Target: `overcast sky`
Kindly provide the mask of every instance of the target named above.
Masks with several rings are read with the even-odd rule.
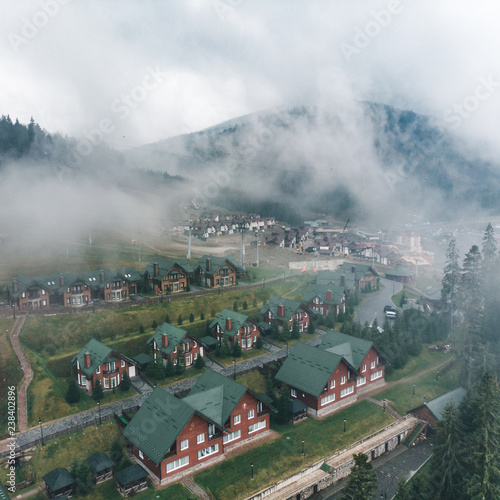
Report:
[[[375,100],[430,115],[454,131],[494,147],[500,123],[500,60],[498,56],[500,4],[496,1],[432,0],[392,0],[374,1],[340,0],[324,1],[186,0],[180,1],[2,0],[0,8],[0,112],[27,123],[31,115],[46,130],[79,137],[100,127],[103,139],[113,147],[126,148],[197,130],[237,116],[277,106],[303,104],[343,106],[352,100]]]

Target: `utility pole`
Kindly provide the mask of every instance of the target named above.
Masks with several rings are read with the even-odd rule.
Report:
[[[245,224],[246,223],[242,222],[238,225],[238,228],[241,232],[242,237],[241,248],[241,267],[243,271],[246,271],[245,260],[245,246],[244,242],[246,229]]]
[[[261,241],[257,240],[257,253],[256,262],[258,268],[259,265],[259,246],[260,242]]]
[[[189,230],[188,245],[187,258],[190,259],[191,257],[191,240],[192,222],[194,222],[190,220],[189,222],[188,220],[189,226]]]

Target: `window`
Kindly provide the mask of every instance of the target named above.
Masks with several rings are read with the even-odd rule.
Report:
[[[104,378],[103,380],[104,384],[104,388],[109,388],[109,380],[108,378]]]
[[[66,302],[69,306],[70,302],[70,298],[67,298],[66,301]]]
[[[46,293],[45,289],[42,289],[42,295],[45,295]]]
[[[48,305],[47,304],[46,300],[44,300],[42,301],[43,305],[44,306]]]
[[[321,406],[323,406],[331,402],[335,401],[335,394],[331,394],[321,398],[320,402]]]
[[[185,456],[166,465],[166,472],[168,473],[174,470],[182,467],[189,464],[189,456]]]
[[[260,401],[258,401],[257,404],[257,413],[261,413],[263,410],[263,403]]]
[[[296,389],[293,389],[293,387],[290,391],[290,393],[291,397],[296,398],[297,396]]]
[[[233,418],[233,425],[237,425],[241,423],[241,415],[235,415]]]
[[[336,381],[335,380],[331,380],[330,383],[330,389],[334,389],[336,385]]]
[[[370,379],[372,381],[382,377],[383,375],[382,369],[378,371],[371,374]]]
[[[189,444],[189,440],[187,439],[180,441],[180,450],[182,451],[188,448]]]
[[[374,369],[376,365],[376,362],[374,361],[372,361],[370,366],[372,370],[373,369]]]
[[[358,387],[364,385],[366,382],[366,377],[361,377],[356,380],[356,386]]]
[[[121,360],[121,366],[122,368],[125,367],[125,361],[123,360]]]
[[[340,382],[341,386],[342,385],[346,383],[346,377],[344,376],[342,376]]]
[[[201,443],[205,442],[205,433],[202,433],[197,435],[197,444],[201,444]]]
[[[248,433],[252,433],[257,431],[261,429],[266,427],[266,420],[263,420],[249,426],[248,429]]]
[[[353,393],[354,391],[354,386],[350,386],[342,390],[340,396],[342,398]]]
[[[140,449],[138,453],[139,454],[139,458],[144,459],[144,455],[142,451]]]
[[[213,424],[209,424],[208,426],[208,430],[209,438],[213,437],[215,434],[215,425]]]
[[[255,410],[253,409],[251,410],[249,410],[247,414],[247,419],[249,420],[254,418],[255,414]]]
[[[229,434],[224,435],[223,439],[223,443],[225,444],[229,442],[233,441],[240,438],[241,436],[241,430],[236,430],[236,431]]]
[[[242,348],[246,348],[246,339],[243,338],[241,342],[241,346]]]
[[[214,445],[210,446],[202,450],[198,451],[198,459],[206,458],[206,457],[216,453],[218,452],[218,443]]]
[[[99,374],[101,373],[101,369],[100,364],[97,368],[96,373]]]
[[[81,377],[81,384],[84,385],[86,384],[86,377],[87,376],[83,375]]]
[[[363,364],[361,370],[362,373],[366,371],[366,364]]]

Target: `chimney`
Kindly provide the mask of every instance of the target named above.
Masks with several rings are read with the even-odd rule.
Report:
[[[206,260],[206,271],[209,272],[211,271],[211,260],[212,259],[208,258]]]
[[[159,264],[156,262],[154,262],[153,265],[153,276],[156,277],[158,276],[159,272]]]
[[[278,305],[278,317],[283,317],[284,315],[284,306],[282,305]]]
[[[85,368],[89,368],[91,364],[91,357],[89,352],[87,350],[84,354],[84,364]]]
[[[328,302],[332,302],[332,291],[330,290],[329,289],[326,293],[326,301]]]
[[[168,336],[167,334],[163,334],[162,337],[162,347],[165,348],[168,346]]]
[[[351,268],[351,272],[354,273],[356,272],[356,266],[352,266]]]
[[[231,318],[227,317],[229,318],[226,318],[226,331],[230,331],[232,327],[232,323]]]
[[[341,275],[340,278],[340,284],[341,286],[345,286],[345,275]]]
[[[105,274],[103,270],[100,270],[100,283],[103,283],[105,279]]]
[[[60,272],[59,279],[59,286],[62,287],[64,286],[64,275],[61,273]]]
[[[14,277],[13,284],[13,292],[16,293],[18,292],[18,284],[16,279]]]

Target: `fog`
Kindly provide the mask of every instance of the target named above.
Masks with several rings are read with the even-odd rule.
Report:
[[[5,209],[2,231],[35,240],[63,234],[69,239],[79,237],[95,224],[130,231],[149,220],[154,231],[187,215],[177,210],[194,200],[214,203],[228,185],[243,186],[262,198],[314,199],[316,190],[347,185],[357,201],[352,215],[377,224],[389,224],[393,218],[418,210],[424,215],[438,209],[447,217],[445,194],[411,171],[411,163],[388,162],[375,151],[374,143],[384,142],[379,127],[367,118],[363,101],[377,102],[429,116],[433,125],[456,139],[457,148],[474,158],[479,156],[499,165],[500,150],[495,135],[500,125],[499,100],[500,72],[496,52],[500,39],[496,23],[500,7],[493,1],[466,2],[461,1],[303,1],[195,0],[182,2],[132,1],[113,2],[53,0],[27,1],[2,1],[0,21],[0,93],[1,113],[28,124],[31,115],[49,134],[72,137],[72,142],[40,159],[24,159],[23,170],[15,160],[3,161],[1,193]],[[139,180],[127,170],[157,170],[187,178],[183,187]],[[403,189],[416,195],[404,212],[400,208],[406,199]],[[304,115],[292,119],[289,110],[305,105]],[[197,136],[188,134],[214,126],[212,135]],[[239,128],[237,135],[218,133],[236,124]],[[465,187],[455,185],[453,195],[458,198]],[[448,211],[459,218],[463,215],[455,206]],[[164,139],[182,136],[167,143]]]

